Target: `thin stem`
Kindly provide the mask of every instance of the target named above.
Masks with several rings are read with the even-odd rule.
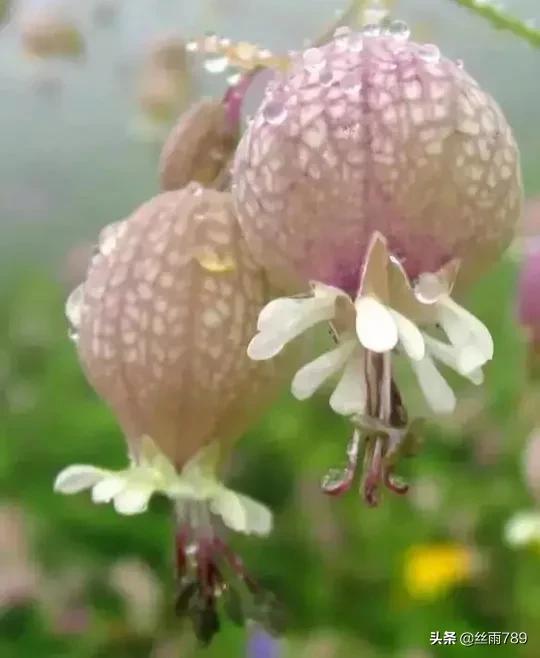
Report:
[[[507,31],[524,40],[536,47],[540,47],[540,30],[502,10],[490,4],[486,4],[486,0],[450,0],[455,4],[467,9],[476,14],[488,20],[494,28]]]

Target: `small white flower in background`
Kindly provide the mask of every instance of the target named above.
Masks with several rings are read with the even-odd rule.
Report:
[[[367,252],[357,297],[353,299],[340,289],[313,281],[311,296],[299,298],[281,298],[271,301],[260,313],[257,333],[248,346],[248,355],[255,360],[269,359],[279,353],[287,343],[321,322],[330,322],[335,328],[339,346],[304,366],[293,379],[292,392],[299,399],[307,399],[331,376],[341,372],[341,377],[330,399],[330,406],[338,413],[346,415],[363,414],[366,406],[365,351],[381,354],[400,348],[408,357],[427,401],[436,413],[452,413],[456,402],[455,395],[434,363],[438,361],[479,385],[483,379],[481,368],[493,355],[493,342],[488,330],[479,320],[450,298],[459,265],[454,260],[438,272],[421,274],[413,288],[400,262],[389,253],[385,238],[379,233],[374,233]],[[450,342],[439,341],[419,327],[440,325]]]
[[[507,523],[504,530],[504,535],[507,543],[512,547],[519,548],[535,546],[540,547],[540,512],[536,511],[528,511],[526,512],[520,512],[513,516]]]
[[[204,449],[185,465],[180,474],[159,450],[149,437],[144,437],[140,459],[124,470],[112,471],[88,465],[72,465],[63,470],[58,476],[54,484],[55,491],[66,494],[74,494],[90,488],[94,503],[112,503],[119,514],[134,515],[145,512],[151,498],[156,493],[164,495],[174,501],[180,514],[194,502],[203,503],[210,513],[220,518],[226,526],[237,532],[264,536],[269,534],[272,528],[272,514],[265,506],[250,498],[226,488],[215,476],[217,456],[214,445]]]

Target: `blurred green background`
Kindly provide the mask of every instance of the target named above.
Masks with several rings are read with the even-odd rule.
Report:
[[[64,297],[81,278],[88,249],[101,226],[123,217],[156,192],[159,141],[134,130],[139,112],[135,82],[150,38],[175,30],[187,38],[210,30],[237,39],[247,39],[281,51],[301,46],[305,39],[322,33],[344,6],[336,0],[108,0],[65,1],[87,42],[85,56],[75,63],[43,63],[29,56],[21,43],[19,17],[50,2],[13,2],[11,18],[0,32],[0,658],[109,658],[238,657],[247,655],[246,631],[227,624],[209,650],[198,650],[188,628],[170,618],[172,533],[167,504],[158,500],[147,515],[133,519],[117,516],[111,508],[93,506],[86,495],[70,498],[53,495],[54,475],[68,463],[94,463],[118,469],[125,463],[125,449],[117,424],[83,379],[64,319]],[[403,467],[413,487],[405,498],[386,495],[377,510],[366,509],[354,492],[339,500],[326,499],[319,491],[319,479],[329,467],[341,463],[347,436],[347,425],[329,411],[324,397],[301,404],[286,396],[239,445],[230,475],[231,484],[274,507],[277,527],[269,540],[234,540],[251,570],[280,596],[288,611],[289,630],[273,649],[290,658],[429,658],[437,656],[540,656],[540,553],[534,544],[516,548],[505,542],[505,526],[518,512],[534,509],[534,468],[524,478],[524,450],[536,424],[540,428],[540,390],[527,376],[525,339],[514,318],[517,259],[508,256],[471,294],[470,305],[495,335],[496,354],[482,391],[462,387],[455,417],[427,428],[422,454]],[[446,0],[401,0],[391,3],[393,13],[408,22],[419,39],[436,42],[450,56],[464,59],[466,67],[502,104],[521,144],[527,195],[540,194],[540,51]],[[527,645],[430,646],[433,631],[474,632],[527,631]],[[208,74],[194,61],[192,95],[221,92],[226,77]],[[537,0],[507,0],[506,8],[524,20],[540,19]]]

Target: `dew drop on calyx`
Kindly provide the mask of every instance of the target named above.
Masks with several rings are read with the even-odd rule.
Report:
[[[76,333],[80,325],[81,320],[84,291],[83,285],[80,285],[74,289],[67,299],[65,309],[65,314],[70,325],[70,333]]]
[[[201,184],[195,181],[191,181],[188,185],[187,188],[192,195],[197,197],[201,196],[203,192],[203,188]]]
[[[434,44],[425,44],[419,47],[418,56],[422,59],[427,62],[438,62],[440,59],[440,51],[438,47]]]
[[[325,58],[323,53],[317,48],[310,48],[304,52],[302,57],[304,65],[309,69],[314,70],[318,70],[322,69],[325,65]]]
[[[125,228],[123,220],[118,222],[115,222],[105,227],[101,232],[99,238],[98,250],[101,255],[106,256],[110,255],[116,247],[118,238]]]
[[[403,21],[399,20],[395,20],[390,23],[387,30],[388,34],[397,39],[404,40],[408,40],[410,36],[411,32],[407,24]]]
[[[364,46],[363,37],[361,34],[353,34],[350,38],[348,43],[348,47],[350,51],[358,53],[362,51]]]
[[[362,34],[366,37],[376,37],[380,35],[381,31],[380,26],[376,24],[372,23],[373,24],[368,24],[363,27],[362,30]]]
[[[265,106],[263,110],[263,116],[266,121],[272,125],[279,125],[285,121],[287,115],[287,111],[284,104],[282,102],[275,100],[270,100]]]
[[[416,297],[421,303],[428,304],[432,304],[438,301],[441,296],[448,293],[448,287],[436,273],[424,273],[419,276],[414,289]]]
[[[334,31],[333,36],[335,38],[339,38],[348,37],[352,32],[351,28],[347,26],[340,26]]]
[[[205,60],[204,65],[205,70],[213,74],[217,74],[222,73],[228,68],[229,64],[229,59],[226,57],[216,57]]]
[[[320,84],[324,86],[328,86],[331,85],[334,80],[334,75],[331,69],[327,68],[320,72],[319,79]]]

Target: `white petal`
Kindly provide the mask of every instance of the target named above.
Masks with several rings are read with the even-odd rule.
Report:
[[[106,475],[107,471],[88,465],[73,465],[66,468],[59,473],[54,484],[54,491],[65,494],[74,494],[92,487]]]
[[[225,525],[234,531],[239,532],[247,533],[247,523],[248,519],[246,510],[239,496],[234,492],[223,487],[220,491],[210,502],[210,508],[213,513],[221,517]]]
[[[278,327],[283,323],[289,322],[291,318],[295,318],[303,312],[306,302],[312,301],[312,297],[304,299],[284,298],[278,298],[271,301],[260,311],[258,318],[257,327],[260,332],[268,328],[273,328]]]
[[[425,355],[425,344],[422,333],[414,323],[406,317],[396,311],[389,309],[396,323],[400,342],[408,356],[414,360],[421,360]]]
[[[463,347],[467,345],[473,345],[478,348],[486,360],[492,359],[494,350],[493,340],[489,331],[485,325],[472,314],[452,300],[450,297],[445,297],[438,303],[437,308],[439,320],[450,341],[457,346]]]
[[[247,496],[240,494],[235,494],[240,504],[243,508],[245,517],[245,527],[244,532],[248,534],[255,534],[261,536],[268,536],[272,530],[273,524],[273,517],[272,513],[266,506]]]
[[[540,514],[537,512],[523,512],[516,515],[509,520],[505,528],[505,537],[507,542],[514,546],[521,546],[536,542],[540,542]]]
[[[411,364],[416,374],[421,389],[430,407],[437,413],[451,413],[455,410],[456,401],[455,394],[436,367],[432,359],[428,355],[420,361],[411,360]]]
[[[484,375],[481,369],[477,369],[477,370],[472,371],[465,376],[474,384],[478,386],[483,384],[484,380]]]
[[[257,361],[270,359],[279,354],[287,342],[287,338],[279,333],[272,333],[265,331],[266,332],[257,333],[251,340],[247,348],[247,354],[250,359]]]
[[[312,396],[315,391],[331,376],[344,366],[355,346],[355,341],[348,341],[335,349],[325,353],[299,370],[296,374],[293,380],[291,389],[294,396],[300,400],[304,400]]]
[[[92,490],[92,499],[94,503],[108,503],[112,501],[114,497],[120,493],[127,485],[126,475],[120,474],[114,474],[109,474],[94,486]]]
[[[114,497],[114,505],[115,509],[119,514],[128,515],[134,515],[146,511],[148,504],[153,492],[152,486],[141,484],[133,484],[126,487]]]
[[[482,383],[483,375],[481,371],[481,367],[485,362],[484,358],[477,348],[470,346],[463,348],[454,347],[436,339],[424,333],[424,339],[427,347],[432,356],[446,365],[469,379],[476,384]]]
[[[254,360],[265,360],[271,358],[280,352],[286,344],[311,327],[323,321],[332,319],[335,313],[334,304],[325,300],[311,298],[303,300],[295,300],[289,299],[275,300],[262,310],[258,320],[264,314],[266,309],[275,302],[280,302],[280,309],[278,313],[274,313],[271,322],[267,317],[261,324],[259,320],[259,332],[250,342],[247,349],[248,356]],[[296,302],[292,306],[284,302]],[[299,302],[302,307],[297,307]]]
[[[472,345],[468,345],[461,349],[458,354],[457,363],[459,372],[464,375],[467,375],[479,369],[485,364],[487,359],[480,349]]]
[[[380,353],[389,351],[393,349],[397,343],[398,339],[398,332],[395,320],[387,307],[382,304],[372,297],[366,296],[357,299],[355,303],[356,311],[356,330],[359,341],[366,349]]]
[[[339,288],[319,282],[314,281],[310,284],[313,291],[315,297],[320,299],[324,298],[330,301],[331,300],[335,305],[335,301],[340,297],[344,297],[350,300],[349,296],[345,292]]]
[[[336,413],[344,415],[350,415],[354,413],[363,413],[365,409],[366,399],[366,392],[364,366],[364,358],[361,351],[358,349],[350,359],[339,382],[330,399],[330,406]]]

